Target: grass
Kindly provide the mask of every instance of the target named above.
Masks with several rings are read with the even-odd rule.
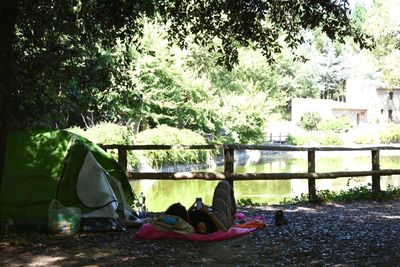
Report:
[[[237,201],[237,205],[240,206],[266,206],[269,204],[265,202],[260,203],[256,202],[254,202],[249,198],[247,199],[238,199]]]
[[[346,191],[341,191],[338,193],[329,190],[325,190],[317,191],[317,197],[316,204],[323,204],[333,202],[341,202],[364,201],[383,201],[396,199],[400,199],[400,187],[394,187],[389,185],[386,191],[374,192],[371,187],[371,183],[366,186],[360,186],[352,188]],[[302,194],[302,195],[291,200],[285,200],[280,204],[295,204],[308,203],[308,194]]]
[[[317,191],[317,198],[315,204],[323,204],[335,202],[338,203],[342,202],[365,201],[383,201],[399,199],[400,197],[400,187],[396,187],[389,185],[385,191],[376,192],[372,191],[371,184],[366,185],[368,186],[360,186],[352,188],[346,191],[341,191],[338,193],[328,190],[323,190]],[[309,203],[308,198],[308,194],[302,194],[299,196],[289,200],[285,199],[279,204],[283,205],[289,205],[304,204]],[[239,206],[264,206],[269,204],[267,203],[262,203],[254,202],[250,199],[239,199],[237,202]]]

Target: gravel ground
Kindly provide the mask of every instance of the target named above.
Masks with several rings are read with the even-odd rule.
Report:
[[[250,215],[264,215],[267,220],[267,227],[240,238],[218,242],[205,243],[188,241],[168,240],[147,241],[134,238],[137,229],[131,229],[127,232],[79,234],[71,237],[55,237],[44,234],[10,234],[0,242],[0,266],[7,266],[400,266],[400,200],[381,202],[360,202],[317,206],[307,205],[285,206],[270,206],[254,208],[244,208],[240,210]],[[287,226],[274,226],[274,216],[276,209],[283,209],[289,222]]]

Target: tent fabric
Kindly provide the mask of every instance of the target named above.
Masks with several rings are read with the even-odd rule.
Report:
[[[115,214],[116,202],[129,206],[133,204],[135,197],[125,173],[119,164],[109,155],[97,145],[82,137],[64,130],[22,130],[13,132],[8,135],[5,162],[5,169],[0,181],[0,221],[6,221],[11,220],[16,223],[31,223],[42,222],[47,225],[48,209],[51,201],[55,198],[65,206],[80,208],[83,214]],[[87,192],[95,199],[88,200]],[[97,186],[93,187],[92,182],[97,179]],[[84,176],[92,179],[91,181],[83,180]],[[108,212],[101,211],[97,208],[102,208]],[[97,197],[95,192],[101,192]],[[110,206],[106,204],[115,203]],[[117,192],[117,188],[122,190]],[[111,190],[114,195],[110,194]]]
[[[47,209],[54,196],[54,190],[57,186],[60,171],[61,172],[63,160],[66,154],[69,141],[67,133],[45,132],[31,132],[19,131],[8,134],[8,136],[5,159],[5,168],[1,182],[0,193],[0,219],[27,220],[47,220]]]
[[[114,219],[118,217],[117,211],[118,207],[118,204],[115,202],[113,202],[109,204],[111,205],[107,205],[101,208],[95,209],[93,211],[85,212],[86,213],[82,214],[82,218],[103,218],[105,217]]]
[[[135,219],[136,218],[138,217],[135,211],[133,210],[132,205],[127,202],[127,198],[122,195],[117,195],[118,203],[122,204],[123,209],[122,212],[124,213],[124,217],[126,218],[130,218],[132,215]],[[121,182],[116,179],[108,174],[108,180],[114,191],[115,192],[124,192]],[[114,205],[115,203],[116,202],[111,203]]]

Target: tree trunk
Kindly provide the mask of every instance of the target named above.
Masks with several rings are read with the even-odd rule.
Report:
[[[17,6],[17,0],[1,0],[0,3],[0,66],[0,192],[1,190],[1,180],[3,176],[6,146],[8,128],[8,116],[10,107],[8,99],[11,94],[14,83],[14,75],[13,66],[15,62],[13,48],[15,36],[15,29]]]

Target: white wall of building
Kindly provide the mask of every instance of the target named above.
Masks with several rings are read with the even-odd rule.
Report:
[[[400,123],[400,89],[396,88],[388,90],[384,83],[372,80],[350,79],[346,81],[346,97],[347,103],[352,103],[357,104],[361,103],[368,109],[367,116],[367,122],[372,123],[393,122]],[[392,100],[388,97],[392,91]],[[388,114],[391,113],[391,116]]]
[[[377,121],[382,122],[390,122],[390,118],[389,113],[391,113],[391,121],[398,123],[400,122],[400,89],[396,88],[397,89],[388,90],[384,88],[380,88],[376,89],[378,101],[378,105],[376,105],[376,109],[375,113],[377,114],[376,117]],[[392,94],[392,99],[389,98],[391,92]]]
[[[310,112],[318,112],[321,116],[322,119],[330,119],[334,118],[332,111],[332,109],[335,105],[336,101],[328,99],[320,99],[300,98],[293,98],[291,102],[291,121],[297,124],[300,120],[303,114]]]
[[[318,112],[322,119],[330,119],[345,116],[349,118],[354,124],[365,123],[384,123],[391,122],[400,123],[400,88],[387,89],[384,83],[371,80],[350,79],[346,81],[346,103],[336,101],[329,99],[312,99],[296,98],[292,99],[292,107],[291,114],[292,122],[297,124],[300,120],[303,114],[309,112]]]

